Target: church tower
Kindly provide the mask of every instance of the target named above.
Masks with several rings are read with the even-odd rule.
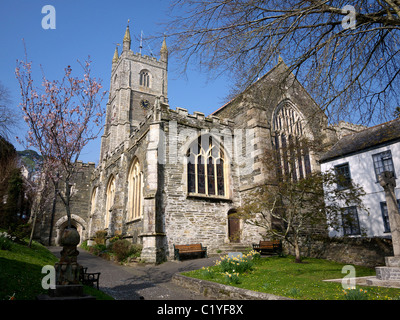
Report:
[[[168,51],[165,39],[163,40],[160,52],[160,59],[139,53],[134,53],[131,49],[131,39],[129,25],[128,23],[123,39],[122,51],[120,55],[117,45],[112,60],[112,64],[109,99],[107,104],[106,117],[106,123],[101,143],[100,163],[108,153],[111,152],[122,143],[128,139],[133,131],[149,114],[153,113],[154,106],[156,98],[159,98],[161,102],[168,102],[167,91],[167,81]]]

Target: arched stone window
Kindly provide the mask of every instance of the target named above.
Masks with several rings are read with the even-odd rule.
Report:
[[[278,168],[278,175],[286,177],[289,177],[294,180],[301,179],[311,173],[311,169],[310,154],[307,139],[310,139],[310,135],[305,126],[305,121],[302,115],[292,103],[288,101],[285,101],[278,105],[273,118],[273,126],[274,138],[273,143],[276,151],[277,162],[281,164]]]
[[[220,196],[227,197],[227,169],[225,155],[224,151],[217,139],[210,135],[204,135],[197,138],[190,146],[186,154],[187,160],[187,171],[188,193],[193,195]]]
[[[97,196],[97,187],[95,187],[92,192],[91,199],[90,216],[92,216],[94,214],[96,202]]]
[[[109,227],[111,212],[114,202],[115,192],[115,179],[112,175],[107,186],[106,193],[106,204],[105,223],[105,228],[107,228]]]
[[[93,220],[95,212],[96,207],[97,197],[98,187],[94,187],[92,191],[90,205],[90,212],[89,221],[88,234],[91,235],[92,233],[92,228]]]
[[[149,87],[150,87],[150,74],[148,70],[141,70],[139,74],[139,82],[140,86]]]
[[[132,164],[129,171],[128,178],[128,196],[127,217],[127,221],[131,221],[139,218],[142,216],[143,198],[142,200],[143,194],[142,192],[143,188],[143,175],[141,171],[140,172],[140,167],[139,163],[136,159]]]

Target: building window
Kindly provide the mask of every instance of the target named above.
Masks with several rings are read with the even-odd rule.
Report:
[[[344,233],[344,235],[359,235],[361,234],[358,216],[357,207],[353,206],[351,207],[344,208],[344,210],[342,213],[342,225]]]
[[[392,151],[388,150],[386,151],[372,155],[373,160],[376,179],[378,181],[379,176],[382,172],[387,171],[393,172],[394,177],[395,175],[394,166],[393,164],[391,152]]]
[[[226,172],[225,163],[225,156],[222,148],[211,135],[199,136],[195,142],[191,144],[187,153],[187,167],[188,189],[188,194],[197,194],[211,196],[226,196],[226,181],[225,176]]]
[[[139,74],[139,84],[142,86],[146,87],[150,87],[150,75],[148,71],[146,70],[142,70]]]
[[[106,191],[106,204],[105,223],[105,228],[108,228],[109,226],[111,214],[111,211],[114,203],[115,191],[115,178],[112,176],[109,181]]]
[[[275,134],[274,143],[278,165],[277,172],[278,176],[292,179],[296,181],[303,178],[311,173],[311,165],[309,148],[308,148],[306,140],[302,138],[307,136],[305,132],[303,117],[289,102],[283,104],[278,108],[273,120],[273,129]]]
[[[95,187],[92,192],[91,201],[90,217],[92,217],[94,213],[95,209],[96,202],[97,198],[97,187]]]
[[[384,232],[387,233],[391,232],[390,226],[388,213],[387,206],[386,202],[380,202],[382,216],[383,220],[384,228]],[[398,211],[400,215],[400,201],[398,198],[397,202],[398,206]]]
[[[142,194],[143,184],[143,175],[140,169],[139,161],[135,161],[131,166],[129,171],[128,178],[128,204],[127,217],[127,221],[129,221],[140,218],[142,215],[142,207],[143,201],[142,197],[143,193]]]
[[[351,180],[349,164],[345,163],[340,165],[335,166],[335,173],[336,177],[337,189],[341,190],[349,188],[351,185]]]

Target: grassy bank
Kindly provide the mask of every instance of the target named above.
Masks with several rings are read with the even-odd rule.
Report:
[[[221,263],[217,262],[216,266],[188,272],[183,274],[192,277],[234,286],[255,291],[264,292],[296,299],[309,300],[344,300],[348,299],[379,300],[384,300],[399,299],[400,295],[400,289],[376,287],[357,286],[356,290],[343,290],[341,283],[322,281],[328,279],[340,279],[347,275],[341,272],[344,264],[342,264],[320,259],[304,259],[302,263],[294,263],[294,258],[290,256],[286,257],[274,257],[255,259],[251,267],[244,272],[238,272],[235,269],[232,273],[221,270]],[[375,275],[375,269],[357,266],[354,266],[358,277]]]
[[[26,244],[19,244],[12,242],[7,250],[0,250],[0,300],[7,300],[11,297],[18,300],[33,300],[39,294],[44,294],[48,292],[42,288],[41,284],[42,278],[46,275],[41,273],[42,267],[46,265],[54,265],[57,259],[47,248],[38,243],[33,242],[32,247],[28,248]],[[113,299],[100,291],[85,286],[85,293],[95,295],[97,299]]]

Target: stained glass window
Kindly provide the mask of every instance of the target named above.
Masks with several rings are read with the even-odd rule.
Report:
[[[277,173],[279,177],[286,177],[295,180],[301,179],[310,174],[311,172],[311,162],[309,150],[305,141],[306,134],[304,130],[303,117],[289,102],[287,102],[278,107],[273,122],[274,139],[273,141],[276,152],[277,168]]]
[[[216,138],[215,138],[210,135],[202,135],[189,147],[187,154],[187,166],[188,188],[188,192],[191,194],[200,194],[210,196],[226,196],[225,187],[224,152]]]
[[[131,166],[128,177],[128,204],[127,219],[128,221],[139,218],[142,214],[142,205],[143,201],[142,197],[143,181],[143,175],[140,170],[140,166],[138,161],[136,160]]]

